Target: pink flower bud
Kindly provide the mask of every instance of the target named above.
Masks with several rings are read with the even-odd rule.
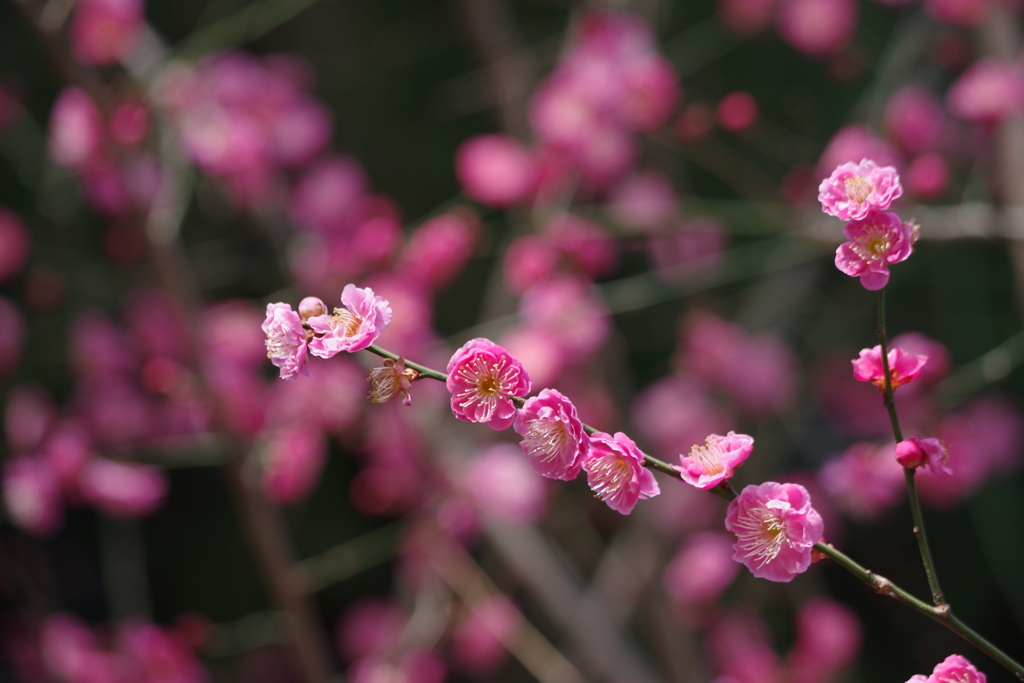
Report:
[[[101,152],[103,125],[101,113],[91,97],[81,88],[72,87],[64,90],[54,104],[49,123],[49,151],[51,159],[57,164],[75,170],[80,170]]]
[[[726,95],[718,104],[716,108],[716,118],[720,126],[725,130],[732,132],[740,132],[749,128],[756,122],[759,112],[757,102],[752,95],[746,92],[738,91]]]
[[[20,272],[27,258],[30,248],[30,236],[24,225],[17,215],[12,212],[0,207],[0,284],[10,280]]]
[[[926,438],[912,437],[897,444],[895,452],[897,462],[905,468],[912,469],[919,467],[926,467],[937,475],[947,475],[952,474],[952,470],[945,465],[948,460],[948,453],[944,444],[938,438]]]
[[[289,504],[299,502],[309,496],[319,480],[327,455],[327,445],[322,433],[315,428],[303,425],[281,430],[272,437],[266,447],[261,483],[261,488],[268,499],[279,504]]]
[[[168,486],[166,476],[159,469],[149,466],[123,463],[103,458],[92,458],[82,470],[79,485],[83,498],[107,514],[116,517],[129,518],[147,515],[154,511],[163,503]]]
[[[503,208],[524,200],[528,197],[536,182],[536,173],[529,152],[513,137],[502,135],[485,135],[472,138],[463,144],[457,152],[455,162],[457,175],[464,190],[470,197],[494,207]]]
[[[311,317],[326,315],[328,311],[327,307],[321,299],[317,297],[305,297],[300,302],[298,308],[298,314],[302,322],[306,322]]]

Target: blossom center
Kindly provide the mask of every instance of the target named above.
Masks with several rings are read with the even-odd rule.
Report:
[[[759,567],[775,559],[781,551],[783,545],[788,543],[785,531],[785,526],[779,512],[760,506],[750,510],[747,515],[737,521],[739,545],[743,552],[757,562]]]
[[[344,336],[349,337],[354,336],[359,330],[362,322],[361,318],[355,315],[346,309],[335,308],[331,320],[331,324],[334,329],[344,329]]]
[[[286,358],[291,356],[300,344],[295,340],[291,339],[287,333],[280,329],[276,334],[269,335],[265,343],[268,359],[282,358]]]
[[[548,462],[554,459],[570,440],[569,434],[563,421],[555,420],[534,419],[530,421],[528,429],[524,437],[527,453],[530,457],[538,458],[543,462]]]
[[[623,458],[612,456],[608,456],[598,459],[588,470],[601,482],[592,489],[599,498],[604,499],[618,492],[632,479],[633,473],[632,468]]]
[[[688,455],[688,459],[697,464],[706,475],[712,476],[720,474],[724,472],[726,468],[723,459],[723,454],[718,444],[709,438],[704,446],[694,445]]]
[[[845,180],[844,184],[847,196],[852,201],[858,204],[862,204],[866,201],[872,190],[871,184],[862,176],[855,176]]]
[[[864,261],[875,261],[883,259],[891,249],[893,245],[891,237],[887,231],[877,226],[873,226],[851,243],[855,253]]]

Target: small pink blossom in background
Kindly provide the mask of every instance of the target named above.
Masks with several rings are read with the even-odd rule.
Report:
[[[137,145],[144,141],[151,123],[149,109],[140,101],[127,101],[118,104],[111,114],[108,123],[108,130],[111,138],[119,144],[126,146],[132,146]]]
[[[114,323],[105,315],[96,311],[89,311],[79,315],[73,323],[71,358],[78,378],[96,377],[100,378],[123,377],[134,372],[138,367],[138,360],[132,339],[122,328]]]
[[[589,437],[584,431],[575,407],[569,399],[555,389],[544,389],[538,395],[527,400],[517,414],[513,425],[515,432],[524,438],[520,443],[523,452],[529,459],[529,463],[534,472],[553,479],[570,480],[577,476],[589,451]]]
[[[718,0],[718,15],[725,27],[735,34],[742,37],[751,36],[757,34],[770,26],[779,0]]]
[[[97,680],[101,683],[114,680],[112,662],[103,662],[92,655],[98,654],[95,636],[76,616],[60,613],[49,616],[43,621],[40,634],[40,647],[45,666],[49,673],[58,679],[72,682]],[[100,669],[99,664],[107,664]],[[95,668],[90,673],[89,668]]]
[[[821,56],[840,52],[849,45],[857,25],[857,6],[853,0],[783,0],[779,5],[776,23],[779,36],[791,46],[809,56]]]
[[[1019,65],[1012,62],[1005,62],[992,58],[984,58],[978,60],[962,73],[949,89],[946,102],[949,109],[958,118],[984,125],[991,126],[1024,109],[1024,83]]]
[[[413,233],[399,257],[397,268],[412,280],[421,283],[435,291],[447,284],[460,272],[472,254],[477,238],[477,214],[467,211],[447,213],[433,218],[419,226]]]
[[[182,636],[171,629],[165,630],[154,624],[140,621],[127,621],[120,626],[117,642],[119,654],[123,655],[130,676],[141,683],[205,683],[210,677]]]
[[[439,655],[427,650],[410,650],[398,656],[370,656],[354,662],[345,674],[351,683],[442,683],[446,675],[445,664]]]
[[[376,598],[363,598],[352,604],[339,618],[337,629],[337,645],[340,652],[345,659],[353,660],[372,654],[390,651],[395,647],[409,619],[409,615],[394,603]]]
[[[82,470],[92,453],[92,447],[89,436],[83,426],[73,421],[69,421],[60,425],[46,442],[42,454],[53,471],[58,477],[66,495],[77,496],[79,476]]]
[[[818,475],[822,486],[843,511],[855,517],[866,519],[876,519],[884,511],[894,506],[903,499],[904,477],[902,469],[892,459],[892,444],[880,446],[873,443],[858,443],[851,446],[839,457],[827,461]]]
[[[734,469],[742,464],[752,452],[754,441],[752,437],[731,431],[725,436],[712,434],[706,438],[704,446],[694,445],[688,454],[679,454],[681,466],[673,466],[681,475],[683,481],[699,489],[706,490],[713,488],[734,475]]]
[[[904,175],[909,193],[916,198],[924,200],[934,199],[940,196],[948,186],[950,175],[949,167],[943,158],[937,154],[928,154],[912,159]]]
[[[717,619],[710,630],[708,642],[711,658],[725,676],[716,680],[720,683],[788,683],[780,666],[779,658],[772,645],[766,627],[762,621],[750,613],[728,613]]]
[[[266,344],[267,354],[274,366],[279,368],[281,379],[294,380],[301,374],[312,376],[307,364],[307,343],[302,321],[287,303],[273,303],[267,305],[267,318],[261,326],[266,335]]]
[[[518,360],[513,357],[503,348],[484,338],[478,338],[469,341],[456,351],[448,363],[447,370],[449,377],[446,384],[451,395],[451,408],[456,418],[462,421],[485,423],[497,432],[512,426],[517,411],[511,397],[524,397],[529,394],[531,387],[530,376]]]
[[[70,27],[71,46],[76,58],[83,63],[91,65],[103,65],[112,64],[131,55],[137,45],[141,32],[144,16],[142,0],[80,0]]]
[[[453,635],[453,653],[457,661],[477,676],[482,676],[494,672],[507,656],[507,650],[504,643],[514,641],[523,617],[508,597],[499,594],[487,597],[472,606],[470,614],[459,626]]]
[[[733,551],[730,539],[720,533],[702,532],[690,536],[667,565],[663,578],[663,584],[668,595],[678,604],[684,605],[715,601],[732,582],[739,571],[739,566],[732,558]]]
[[[257,369],[264,363],[269,351],[265,335],[261,335],[257,325],[262,317],[260,310],[248,302],[240,300],[227,300],[208,307],[202,316],[203,336],[207,353],[219,363],[230,363],[241,367]]]
[[[621,514],[628,515],[640,499],[647,499],[658,495],[660,490],[654,475],[643,466],[644,456],[633,441],[619,431],[613,436],[606,433],[598,432],[591,435],[591,449],[582,467],[587,472],[588,484],[597,497],[601,498],[609,507]]]
[[[942,137],[947,126],[945,111],[942,106],[928,90],[920,86],[910,85],[902,88],[890,99],[885,108],[883,116],[883,127],[888,137],[907,153],[915,155],[933,151],[942,143]]]
[[[710,399],[705,387],[691,378],[675,375],[670,375],[654,383],[641,392],[634,404],[633,418],[642,436],[652,444],[655,452],[680,453],[707,437],[708,429],[724,433],[734,421],[732,417]]]
[[[860,278],[861,285],[870,292],[884,288],[890,277],[888,266],[906,260],[912,252],[916,234],[916,225],[904,222],[894,213],[886,211],[870,212],[865,218],[847,223],[843,229],[844,236],[849,240],[836,249],[835,263],[837,268],[846,275]]]
[[[655,172],[644,172],[631,175],[615,186],[609,195],[609,211],[615,219],[632,229],[642,232],[657,232],[669,226],[676,215],[677,197],[670,181],[662,174]]]
[[[662,234],[651,236],[647,243],[647,252],[659,278],[668,283],[678,283],[713,272],[720,262],[728,239],[720,223],[710,218],[696,218],[683,224],[676,230]]]
[[[81,472],[79,486],[83,499],[113,517],[130,518],[145,516],[156,510],[163,503],[168,487],[166,476],[162,471],[152,466],[122,463],[98,457],[90,459]]]
[[[568,361],[582,362],[596,352],[604,343],[610,332],[611,325],[610,314],[593,285],[584,279],[569,275],[555,275],[530,287],[523,295],[519,305],[521,318],[529,325],[550,334]]]
[[[318,482],[327,458],[327,445],[323,435],[318,429],[305,425],[297,425],[279,431],[271,436],[265,447],[260,485],[265,497],[278,504],[292,504],[306,499],[312,492]]]
[[[954,472],[945,465],[948,460],[947,450],[938,438],[927,438],[911,437],[896,445],[895,454],[897,462],[905,468],[912,469],[920,467],[925,467],[937,475],[948,475]]]
[[[986,675],[978,670],[967,658],[955,654],[949,656],[942,662],[936,665],[931,675],[927,677],[917,674],[906,683],[986,683],[987,679]]]
[[[892,145],[877,136],[871,128],[862,124],[852,124],[837,131],[826,147],[817,165],[818,177],[830,175],[839,166],[848,162],[857,163],[864,159],[872,159],[880,167],[893,166],[899,169],[902,165],[901,155]]]
[[[543,228],[543,235],[560,250],[565,258],[591,277],[596,278],[606,275],[613,271],[618,261],[617,245],[600,225],[567,212],[547,222]]]
[[[457,176],[466,194],[476,200],[493,207],[503,208],[527,199],[536,185],[536,169],[530,153],[516,138],[505,135],[490,134],[474,137],[464,142],[456,153],[455,162]]]
[[[928,360],[928,356],[905,352],[903,349],[895,346],[889,349],[887,356],[890,378],[890,383],[893,391],[903,385],[916,379],[921,373]],[[858,381],[865,382],[870,382],[876,386],[884,393],[885,389],[885,372],[882,361],[881,350],[881,344],[869,349],[865,348],[860,351],[859,358],[852,361],[854,378]]]
[[[813,509],[808,491],[800,485],[767,482],[760,485],[751,485],[744,488],[737,498],[729,503],[725,522],[726,528],[737,535],[734,559],[748,567],[755,577],[778,582],[788,582],[810,567],[812,546],[822,539],[824,528],[820,515]]]
[[[329,233],[340,233],[349,227],[360,201],[368,190],[368,182],[362,169],[357,161],[349,157],[327,156],[309,167],[300,178],[290,195],[289,214],[299,227]]]
[[[547,482],[537,477],[524,460],[520,449],[512,444],[500,443],[489,446],[473,457],[464,475],[464,486],[470,493],[481,511],[496,518],[513,523],[528,523],[538,520],[544,513],[548,494]]]
[[[73,87],[63,90],[55,103],[49,120],[49,154],[54,163],[73,170],[81,170],[101,153],[104,124],[100,110],[87,92],[79,88]]]
[[[1024,442],[1024,417],[1014,403],[1005,396],[994,394],[973,399],[956,414],[970,431],[972,440],[983,454],[984,459],[994,474],[1000,474],[1013,471],[1019,467],[1022,461],[1021,447]]]
[[[723,129],[732,132],[740,132],[749,128],[756,122],[759,114],[759,107],[753,96],[746,92],[739,91],[728,94],[720,100],[716,108],[716,120]]]
[[[56,412],[52,399],[43,387],[32,384],[22,384],[14,387],[7,394],[4,409],[4,431],[10,451],[15,454],[29,453],[41,447],[44,439],[51,430],[56,421]]]
[[[31,245],[30,236],[22,221],[16,214],[0,206],[0,284],[11,279],[21,272],[29,253]]]
[[[370,284],[377,293],[387,301],[392,311],[391,324],[381,333],[380,344],[389,350],[409,358],[425,359],[434,365],[444,363],[444,355],[436,344],[436,333],[432,327],[433,313],[432,295],[419,284],[400,274],[389,274],[379,273],[370,280]],[[425,389],[421,387],[418,393],[423,394]]]
[[[21,357],[21,352],[25,334],[25,326],[21,315],[17,308],[5,298],[0,297],[0,376],[6,375],[13,371],[17,366]]]
[[[657,130],[667,121],[680,97],[681,90],[674,67],[670,61],[661,57],[653,57],[637,61],[625,67],[623,77],[625,90],[618,118],[625,126],[638,131],[649,132]]]
[[[309,344],[309,349],[312,354],[324,358],[330,358],[340,352],[355,352],[369,347],[390,323],[392,318],[392,310],[388,302],[380,296],[376,296],[371,288],[358,288],[352,284],[347,284],[343,290],[341,299],[345,309],[335,309],[334,315],[324,315],[311,318],[306,322],[318,335]]]
[[[796,683],[826,683],[834,679],[836,673],[854,662],[860,649],[863,636],[861,624],[853,610],[838,602],[822,597],[813,597],[798,608],[796,629],[796,643],[788,658],[789,667],[793,672]]]
[[[872,212],[886,210],[895,199],[902,195],[902,187],[896,169],[890,166],[880,167],[873,161],[865,158],[859,163],[845,163],[837,167],[828,178],[822,181],[819,190],[819,200],[825,213],[846,221],[862,220]]]
[[[503,333],[498,341],[510,354],[519,359],[525,367],[530,367],[530,377],[536,385],[544,386],[554,384],[564,372],[567,362],[566,353],[556,335],[534,325],[518,325]]]
[[[926,11],[936,20],[957,26],[975,28],[981,25],[987,17],[991,9],[991,0],[924,0],[923,4]]]
[[[637,511],[644,523],[649,525],[662,538],[669,542],[676,542],[690,534],[702,531],[715,526],[721,522],[721,510],[714,496],[709,496],[704,492],[689,486],[667,486],[660,495],[650,500]]]
[[[8,513],[14,524],[26,532],[38,536],[50,536],[59,529],[63,521],[63,505],[61,501],[61,488],[60,479],[47,460],[36,456],[10,458],[3,465],[3,498]]]
[[[550,276],[557,268],[560,256],[557,247],[548,239],[535,235],[525,235],[516,239],[506,250],[503,261],[504,280],[510,291],[519,295],[534,284]]]

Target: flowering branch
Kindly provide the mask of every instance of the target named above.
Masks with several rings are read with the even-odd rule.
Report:
[[[916,468],[905,468],[904,472],[907,492],[914,523],[914,531],[931,592],[934,605],[938,608],[946,606],[945,600],[939,584],[937,574],[926,535],[920,503],[915,484]],[[893,397],[892,377],[889,366],[885,319],[885,288],[878,291],[878,320],[877,335],[881,349],[884,383],[884,403],[888,412],[897,444],[904,441],[897,414]]]

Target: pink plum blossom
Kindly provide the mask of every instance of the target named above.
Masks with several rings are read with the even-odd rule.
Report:
[[[807,55],[814,56],[833,54],[841,51],[849,45],[857,25],[857,4],[852,0],[785,0],[780,2],[777,18],[777,27],[780,37],[791,46]]]
[[[945,160],[939,154],[926,154],[912,160],[907,168],[904,176],[906,180],[909,193],[916,198],[924,200],[934,199],[942,194],[948,185],[950,174],[949,168]]]
[[[307,344],[305,331],[301,320],[288,303],[273,303],[267,305],[267,315],[262,327],[267,336],[266,341],[267,356],[280,371],[280,379],[295,380],[300,373],[308,377],[312,376],[307,364]]]
[[[510,136],[492,134],[475,137],[463,143],[456,154],[455,163],[457,176],[465,191],[470,197],[490,206],[501,208],[506,207],[526,199],[536,184],[536,171],[529,151],[518,141]]]
[[[865,519],[875,519],[885,510],[894,506],[903,498],[904,476],[902,469],[893,462],[892,453],[893,443],[885,446],[865,442],[852,445],[838,458],[834,458],[825,463],[819,474],[821,485],[839,507],[852,516]]]
[[[538,395],[527,400],[516,416],[513,427],[516,433],[523,437],[520,445],[534,472],[553,479],[570,480],[577,476],[589,451],[589,439],[578,417],[576,409],[569,399],[555,389],[544,389]]]
[[[618,432],[613,436],[606,433],[598,432],[591,435],[591,447],[582,467],[587,473],[589,486],[610,508],[624,515],[629,515],[638,501],[656,496],[661,492],[652,472],[644,467],[644,456],[633,441],[623,433]]]
[[[1024,81],[1018,64],[985,57],[977,61],[965,71],[961,75],[952,85],[947,94],[947,106],[952,113],[959,118],[979,124],[991,126],[1024,109]]]
[[[732,132],[742,132],[755,124],[759,114],[759,108],[756,100],[749,92],[737,91],[729,94],[722,98],[716,107],[716,120],[723,129]]]
[[[23,223],[16,214],[0,206],[0,284],[11,279],[19,273],[24,265],[29,253],[31,243],[29,234]]]
[[[322,433],[314,427],[297,425],[280,430],[271,437],[265,447],[262,472],[260,482],[262,491],[267,498],[278,504],[290,504],[298,502],[308,497],[318,482],[327,457],[327,445]]]
[[[699,489],[708,490],[729,479],[733,476],[735,468],[741,465],[749,456],[753,449],[754,438],[731,431],[725,436],[712,434],[706,438],[705,445],[694,445],[687,455],[679,454],[681,466],[673,466],[681,475],[683,481]]]
[[[367,379],[371,384],[370,399],[372,403],[384,403],[400,395],[403,397],[403,405],[411,406],[411,382],[418,379],[418,372],[410,368],[406,368],[404,359],[400,357],[396,360],[388,358],[383,361],[383,366],[372,368]]]
[[[916,379],[921,373],[928,360],[928,356],[909,353],[898,347],[893,347],[888,350],[887,358],[890,377],[890,383],[893,390]],[[858,381],[865,382],[870,382],[875,385],[884,393],[886,384],[880,344],[870,349],[865,348],[860,351],[859,358],[852,360],[854,378]]]
[[[531,379],[523,366],[503,348],[485,338],[476,338],[463,345],[450,359],[447,366],[448,377],[446,385],[451,395],[451,408],[456,418],[462,421],[487,423],[492,429],[499,431],[512,426],[516,415],[516,409],[511,397],[525,397],[531,390]]]
[[[930,92],[922,87],[912,85],[901,88],[887,103],[883,116],[883,127],[888,137],[908,153],[917,154],[933,151],[940,142],[947,125],[945,113],[941,105]]]
[[[684,223],[674,230],[664,233],[651,236],[647,244],[647,252],[658,277],[664,281],[673,284],[679,283],[714,272],[721,259],[728,239],[721,225],[716,220],[709,218],[697,218]]]
[[[61,500],[61,486],[60,479],[47,460],[34,456],[13,458],[4,463],[3,472],[3,497],[8,512],[15,525],[28,533],[39,536],[49,536],[56,532],[63,522],[63,506]]]
[[[350,283],[344,287],[341,299],[345,309],[334,308],[334,315],[323,315],[310,318],[307,323],[317,335],[309,344],[309,350],[314,355],[324,358],[330,358],[342,351],[353,352],[364,349],[371,345],[385,328],[391,323],[392,311],[389,302],[374,293],[369,287],[361,289]]]
[[[902,189],[896,169],[891,166],[880,167],[871,159],[864,159],[858,164],[848,162],[837,167],[827,179],[823,180],[819,188],[819,200],[825,213],[847,221],[864,219],[870,212],[887,210],[892,202],[902,194]]]
[[[852,277],[859,277],[862,286],[872,292],[884,288],[890,277],[888,266],[906,260],[912,252],[917,236],[917,226],[911,222],[903,223],[895,213],[884,211],[870,212],[865,218],[847,223],[842,230],[848,240],[836,249],[835,264],[840,271]]]
[[[111,516],[125,518],[130,518],[148,515],[163,503],[168,487],[166,476],[161,470],[151,466],[123,463],[99,457],[90,459],[81,472],[79,486],[83,498]]]
[[[663,581],[666,591],[679,605],[715,601],[732,582],[739,570],[739,565],[732,560],[732,543],[727,537],[719,533],[709,532],[701,532],[690,536],[669,563],[665,570]]]
[[[892,166],[899,168],[903,161],[898,151],[886,141],[878,137],[870,127],[862,124],[852,124],[837,131],[826,147],[817,165],[819,177],[829,175],[840,165],[848,162],[857,163],[865,158],[874,160],[879,167]]]
[[[778,582],[787,582],[810,567],[812,547],[822,539],[824,527],[821,517],[811,506],[810,496],[805,488],[797,484],[781,484],[774,482],[767,482],[760,485],[749,485],[729,504],[725,522],[726,528],[737,535],[734,559],[748,567],[755,577]]]
[[[849,665],[855,660],[861,645],[863,629],[854,611],[841,603],[822,597],[815,597],[802,604],[797,614],[796,635],[796,644],[789,656],[789,665],[800,683],[823,683],[833,679],[835,673]]]
[[[908,469],[914,469],[918,467],[926,467],[936,475],[947,475],[952,474],[952,470],[946,466],[948,455],[946,448],[938,438],[922,438],[914,436],[898,443],[895,450],[896,459],[899,464]]]
[[[452,280],[459,272],[472,254],[477,236],[477,217],[472,211],[465,211],[442,214],[427,221],[415,230],[399,258],[398,268],[410,279],[422,283],[433,290],[438,290]]]
[[[80,88],[72,87],[64,90],[54,104],[49,123],[49,154],[54,163],[73,170],[81,170],[101,153],[103,130],[102,114],[90,95]]]
[[[93,65],[111,64],[129,56],[136,46],[141,33],[144,16],[143,0],[80,0],[70,28],[71,47],[77,59],[86,64]]]
[[[906,683],[965,683],[986,683],[987,679],[986,675],[978,670],[967,658],[956,654],[948,656],[943,662],[936,665],[931,675],[926,677],[917,674]]]
[[[644,172],[630,176],[618,184],[612,191],[609,198],[609,211],[619,221],[633,229],[644,232],[656,232],[670,225],[676,213],[677,198],[670,182],[664,175],[654,172]]]
[[[556,245],[546,238],[535,235],[523,235],[510,244],[504,255],[503,264],[504,279],[509,289],[516,294],[520,294],[533,285],[551,275],[558,265],[559,253]]]

